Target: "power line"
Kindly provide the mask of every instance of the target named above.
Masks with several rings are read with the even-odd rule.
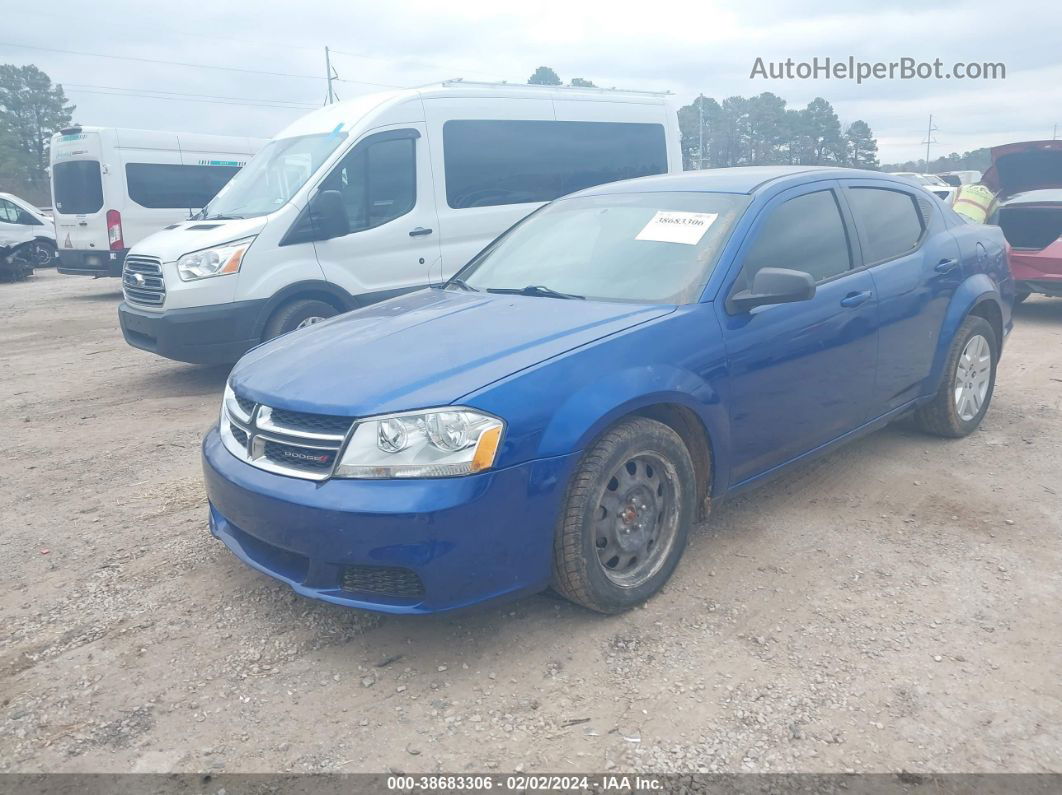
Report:
[[[204,98],[218,100],[227,100],[235,102],[246,102],[256,104],[263,104],[311,109],[318,106],[308,102],[282,100],[262,99],[254,98],[199,94],[193,94],[152,89],[142,89],[113,86],[62,82],[63,88],[72,88],[76,90],[93,89],[102,89],[119,92],[127,92],[133,95],[154,95],[158,94],[176,97],[193,99]]]
[[[93,57],[194,68],[209,69],[240,73],[314,80],[319,82],[320,76],[249,69],[237,67],[190,63],[132,56],[127,56],[79,51],[0,41],[0,46],[12,47],[89,57]],[[401,86],[346,79],[342,82],[355,83],[384,88],[403,88]]]
[[[284,105],[239,101],[230,101],[207,99],[196,99],[184,97],[177,97],[161,96],[144,93],[124,93],[77,88],[73,91],[81,93],[120,97],[132,97],[145,98],[168,101],[187,102],[196,102],[209,104],[234,105],[290,110],[307,110],[314,109],[318,106],[310,105],[302,106]]]

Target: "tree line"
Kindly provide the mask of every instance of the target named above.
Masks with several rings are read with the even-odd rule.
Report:
[[[976,170],[982,172],[986,171],[991,164],[991,157],[989,148],[980,148],[962,153],[951,153],[929,161],[928,168],[925,159],[913,160],[882,166],[885,171],[912,171],[920,173],[936,173],[961,170]]]
[[[23,66],[0,64],[0,192],[10,192],[40,206],[51,204],[48,176],[50,138],[54,132],[70,125],[75,106],[68,104],[62,85],[53,85],[48,75],[33,65]]]

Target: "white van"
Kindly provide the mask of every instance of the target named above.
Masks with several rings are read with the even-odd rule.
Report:
[[[126,250],[148,235],[199,210],[267,142],[263,139],[128,129],[80,126],[62,130],[53,136],[50,150],[53,211],[60,261],[58,270],[69,275],[120,276]]]
[[[30,256],[35,266],[42,267],[53,264],[55,259],[56,245],[53,220],[31,204],[9,193],[0,193],[0,249],[9,248],[30,243]]]
[[[429,87],[372,94],[317,110],[284,129],[204,209],[198,220],[177,224],[142,241],[127,256],[119,318],[128,344],[177,360],[200,363],[230,363],[259,342],[332,315],[419,288],[453,274],[492,239],[545,202],[591,185],[682,169],[677,115],[665,94],[453,81]]]

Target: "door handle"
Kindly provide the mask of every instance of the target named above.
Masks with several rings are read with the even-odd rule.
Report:
[[[410,237],[417,237],[424,236],[432,234],[433,230],[429,228],[417,227],[410,231],[409,234]]]
[[[840,302],[842,307],[850,308],[859,306],[872,297],[872,291],[863,291],[861,292],[855,292],[847,294]]]
[[[944,274],[951,272],[959,265],[959,261],[956,259],[944,259],[937,263],[934,269],[937,273]]]

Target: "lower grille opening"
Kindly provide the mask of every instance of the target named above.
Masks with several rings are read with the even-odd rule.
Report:
[[[343,572],[342,588],[348,591],[375,594],[397,598],[408,599],[421,598],[424,594],[424,587],[422,581],[414,571],[399,567],[355,566],[346,566]]]

